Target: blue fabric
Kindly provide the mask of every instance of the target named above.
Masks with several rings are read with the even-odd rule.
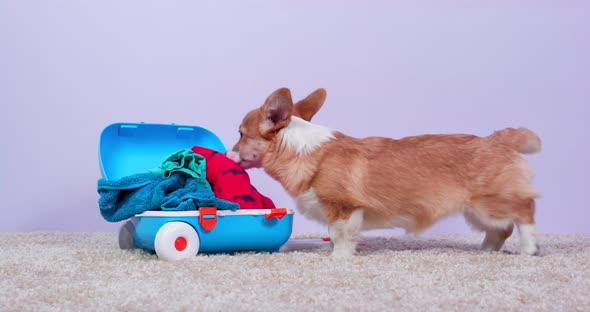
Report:
[[[115,222],[130,218],[137,214],[150,210],[161,210],[172,211],[195,210],[200,207],[213,206],[221,210],[239,210],[239,204],[216,198],[205,178],[197,179],[183,172],[172,172],[168,178],[156,173],[142,173],[129,176],[113,181],[102,179],[98,180],[99,205],[101,214],[106,221]]]

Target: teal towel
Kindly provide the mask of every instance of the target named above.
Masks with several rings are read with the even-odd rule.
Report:
[[[150,173],[141,173],[125,177],[119,180],[111,181],[104,179],[98,180],[99,205],[101,214],[106,221],[116,222],[130,218],[137,214],[150,210],[178,211],[189,210],[195,210],[200,207],[213,206],[221,210],[239,210],[239,204],[216,198],[210,186],[204,177],[196,179],[182,171],[171,172],[168,178],[158,174]]]
[[[174,153],[167,157],[163,162],[160,167],[150,170],[151,173],[160,174],[167,178],[174,172],[184,172],[196,179],[204,179],[206,176],[206,161],[204,157],[188,149],[184,149]]]

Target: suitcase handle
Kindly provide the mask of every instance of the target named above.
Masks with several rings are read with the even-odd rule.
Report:
[[[283,208],[279,208],[277,209],[271,209],[271,212],[267,214],[264,215],[267,220],[274,218],[282,219],[287,213],[287,209]]]

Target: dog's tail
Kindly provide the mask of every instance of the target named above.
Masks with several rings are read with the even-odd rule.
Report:
[[[536,153],[541,151],[541,141],[539,137],[535,133],[528,129],[524,128],[520,128],[516,129],[512,128],[507,128],[502,130],[494,132],[492,135],[488,136],[489,140],[510,146],[517,151],[524,154],[529,154]]]

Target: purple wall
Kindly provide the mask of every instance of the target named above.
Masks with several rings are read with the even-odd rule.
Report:
[[[502,1],[489,4],[451,1],[426,3],[421,1],[393,2],[292,1],[214,2],[165,1],[157,3],[142,1],[54,1],[0,0],[0,175],[0,198],[3,204],[0,231],[24,231],[47,230],[74,231],[114,230],[118,225],[105,222],[98,214],[96,184],[100,174],[97,159],[98,138],[102,127],[117,121],[193,124],[214,130],[229,148],[237,138],[237,128],[244,112],[259,105],[276,87],[289,86],[297,99],[320,86],[328,89],[328,100],[315,121],[356,136],[380,135],[397,137],[425,133],[452,133],[461,132],[485,135],[506,126],[527,126],[542,136],[545,151],[529,158],[537,172],[536,184],[544,197],[538,201],[538,222],[540,231],[552,233],[579,232],[590,234],[590,209],[586,201],[588,170],[590,98],[590,1],[518,2]],[[259,171],[251,172],[256,186],[280,206],[293,207],[293,203],[279,185]],[[470,232],[460,216],[439,223],[428,232]],[[294,231],[321,231],[325,228],[297,216]]]

